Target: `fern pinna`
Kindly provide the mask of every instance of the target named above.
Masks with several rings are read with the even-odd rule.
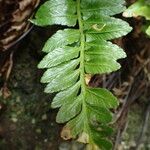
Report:
[[[110,40],[126,35],[131,29],[127,23],[119,19],[112,17],[113,15],[121,13],[125,9],[124,4],[124,0],[53,0],[49,0],[42,5],[36,13],[35,18],[32,22],[39,26],[56,25],[54,24],[68,26],[68,28],[57,32],[47,41],[43,49],[43,51],[47,54],[39,64],[38,67],[47,69],[41,80],[42,83],[47,83],[45,90],[46,93],[58,92],[52,102],[52,108],[60,108],[56,118],[57,123],[67,123],[64,129],[68,129],[69,133],[68,135],[62,134],[65,139],[75,138],[84,136],[84,142],[93,145],[90,147],[99,147],[102,149],[107,150],[111,149],[112,145],[110,141],[106,138],[112,133],[112,129],[108,126],[112,119],[112,114],[110,110],[116,108],[118,105],[118,101],[108,90],[100,88],[93,88],[88,86],[85,80],[87,74],[91,75],[109,73],[120,69],[120,64],[116,61],[127,56],[124,51],[116,45],[111,43]]]

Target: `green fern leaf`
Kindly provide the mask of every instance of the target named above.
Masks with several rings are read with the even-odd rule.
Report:
[[[75,29],[71,28],[58,31],[47,41],[43,49],[47,54],[39,64],[38,67],[47,69],[40,82],[47,83],[47,87],[45,88],[45,92],[48,93],[58,92],[53,100],[52,105],[51,103],[52,108],[59,108],[59,111],[55,120],[59,123],[67,123],[66,127],[70,129],[71,137],[75,138],[83,133],[87,135],[88,139],[86,142],[92,145],[96,145],[102,149],[107,150],[111,149],[112,145],[110,141],[107,138],[112,134],[112,129],[108,125],[112,120],[112,114],[110,109],[115,109],[118,105],[118,101],[108,90],[99,88],[91,88],[86,84],[85,79],[86,74],[100,74],[113,72],[119,69],[120,65],[116,60],[127,57],[125,53],[121,48],[116,45],[107,40],[109,40],[123,36],[131,31],[131,27],[125,22],[119,19],[112,17],[114,15],[120,13],[125,9],[124,4],[124,0],[110,0],[112,1],[104,0],[62,0],[64,1],[56,0],[49,0],[41,6],[35,16],[35,19],[31,21],[40,26],[57,24],[73,26],[77,25]]]
[[[48,53],[48,52],[52,51],[57,48],[62,47],[66,45],[72,44],[76,42],[78,42],[79,38],[80,38],[80,34],[79,30],[73,29],[67,29],[63,30],[60,30],[49,39],[46,43],[43,49],[43,51]]]
[[[58,24],[70,26],[74,26],[76,24],[77,16],[75,13],[76,13],[76,3],[72,0],[62,0],[64,1],[56,0],[50,0],[46,2],[39,8],[39,9],[35,17],[36,17],[36,20],[33,20],[34,23],[38,25],[45,26],[49,25]]]

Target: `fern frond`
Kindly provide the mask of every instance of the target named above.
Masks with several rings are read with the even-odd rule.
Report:
[[[112,146],[111,142],[107,138],[113,130],[108,125],[112,120],[112,114],[110,109],[118,107],[118,101],[108,90],[99,88],[91,88],[86,84],[85,79],[86,74],[101,74],[113,72],[119,69],[120,65],[116,60],[126,57],[126,55],[123,50],[116,45],[107,40],[109,40],[126,35],[131,29],[127,23],[119,19],[112,17],[114,15],[120,13],[125,9],[124,4],[124,0],[110,0],[112,1],[104,0],[62,0],[64,1],[56,0],[49,0],[41,6],[36,14],[35,19],[31,21],[41,26],[57,24],[69,26],[73,26],[77,25],[78,29],[69,28],[64,30],[60,30],[51,37],[46,43],[43,49],[47,54],[39,64],[38,67],[47,69],[40,82],[47,83],[47,87],[45,88],[45,92],[48,93],[58,92],[52,102],[52,108],[60,108],[56,118],[57,123],[67,123],[66,127],[71,131],[71,137],[75,138],[83,133],[87,134],[88,140],[85,142],[95,145],[95,144],[102,149],[109,150]]]

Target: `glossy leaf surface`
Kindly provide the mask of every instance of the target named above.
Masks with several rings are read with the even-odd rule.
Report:
[[[112,114],[110,110],[117,108],[118,102],[111,92],[105,89],[99,88],[93,88],[88,86],[85,81],[86,74],[101,74],[113,72],[119,69],[120,65],[116,60],[127,57],[126,56],[125,52],[118,46],[108,41],[125,35],[131,31],[131,27],[123,20],[112,17],[112,16],[120,13],[125,9],[124,4],[124,0],[110,0],[112,1],[104,0],[66,0],[62,1],[58,0],[49,0],[42,5],[39,9],[33,21],[36,24],[41,26],[58,24],[76,27],[57,31],[46,43],[43,49],[47,54],[39,64],[39,68],[46,68],[47,70],[44,74],[41,81],[48,84],[44,91],[48,93],[58,92],[54,98],[52,104],[52,108],[59,108],[59,111],[55,120],[59,123],[67,123],[65,127],[69,129],[71,135],[66,139],[74,138],[82,134],[87,134],[87,142],[91,145],[96,145],[102,149],[107,150],[111,149],[112,145],[108,138],[112,134],[112,129],[108,125],[112,120]]]

